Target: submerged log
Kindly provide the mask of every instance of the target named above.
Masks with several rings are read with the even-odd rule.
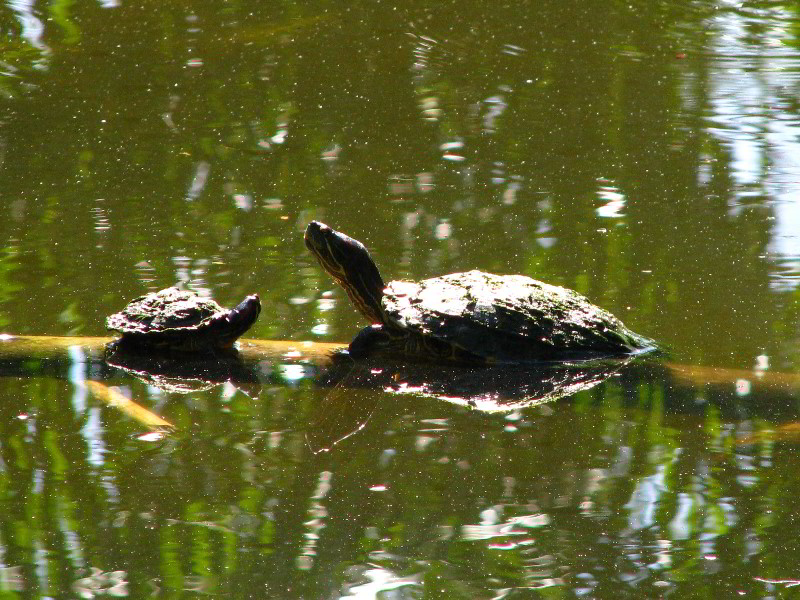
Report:
[[[285,367],[295,365],[300,378],[312,380],[319,386],[381,390],[385,392],[433,397],[484,410],[508,410],[554,400],[595,386],[610,376],[623,371],[692,386],[730,386],[738,392],[744,388],[751,392],[767,391],[793,395],[800,387],[800,374],[687,365],[655,360],[621,360],[492,367],[464,367],[404,361],[378,357],[353,362],[345,352],[347,345],[304,341],[240,340],[237,344],[238,352],[228,355],[122,355],[107,352],[106,347],[113,338],[95,337],[16,336],[0,334],[0,376],[35,376],[68,377],[70,367],[78,363],[86,365],[85,378],[102,381],[117,377],[124,371],[173,392],[186,392],[228,381],[234,383],[250,396],[257,394],[261,383],[286,384]]]
[[[156,414],[128,398],[116,389],[105,385],[99,382],[90,380],[85,383],[92,395],[111,407],[116,408],[128,416],[146,427],[157,430],[168,430],[173,429],[173,425]]]
[[[0,339],[0,362],[61,361],[76,361],[105,363],[106,347],[115,338],[106,337],[56,336],[33,336],[1,334]],[[332,354],[346,349],[347,345],[343,344],[303,341],[247,340],[238,341],[238,354],[245,363],[252,363],[263,361],[297,360],[302,359],[322,367],[330,364]],[[185,358],[190,361],[207,360],[207,357],[186,354]]]

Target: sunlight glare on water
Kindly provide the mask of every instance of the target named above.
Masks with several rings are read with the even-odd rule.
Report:
[[[800,203],[797,192],[798,174],[800,170],[800,142],[797,135],[800,119],[794,109],[794,99],[787,92],[800,86],[800,56],[785,43],[791,38],[791,15],[780,5],[768,9],[736,10],[725,11],[712,21],[717,30],[714,59],[711,64],[711,131],[731,149],[731,172],[739,186],[732,198],[732,210],[737,211],[749,206],[760,206],[764,194],[772,200],[766,207],[772,214],[772,238],[769,248],[769,257],[774,266],[771,284],[776,289],[796,288],[800,282]],[[756,46],[749,30],[754,26],[763,27],[764,31]]]

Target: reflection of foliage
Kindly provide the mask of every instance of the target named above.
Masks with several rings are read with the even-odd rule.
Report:
[[[637,573],[635,589],[649,597],[668,587],[690,587],[699,577],[716,590],[733,577],[763,576],[762,561],[746,560],[755,545],[779,575],[797,549],[791,538],[797,488],[793,455],[768,441],[770,424],[762,419],[775,409],[768,396],[732,401],[725,389],[676,387],[661,375],[633,372],[567,401],[497,416],[432,401],[361,390],[350,399],[367,404],[372,412],[363,429],[326,453],[312,455],[306,443],[321,401],[321,391],[273,386],[258,399],[212,391],[186,396],[159,395],[154,398],[178,431],[156,445],[132,434],[135,424],[113,409],[88,404],[80,384],[67,386],[47,378],[5,382],[0,391],[0,530],[5,564],[16,570],[17,588],[33,595],[67,596],[71,590],[127,589],[136,598],[159,590],[193,590],[230,596],[329,597],[340,587],[435,589],[453,598],[496,597],[504,588],[553,587],[554,591],[596,586],[597,597],[605,587],[628,589],[630,572]],[[136,381],[121,381],[135,396],[146,397],[147,388]],[[742,433],[763,437],[764,442],[739,444]],[[703,571],[711,555],[715,558],[715,572]],[[44,568],[55,575],[44,581],[36,575]]]
[[[67,45],[73,45],[79,42],[81,33],[79,28],[71,19],[71,15],[74,8],[75,0],[54,0],[50,5],[50,13],[54,21],[59,27],[64,37],[63,42]]]
[[[21,285],[15,282],[13,277],[15,272],[19,269],[19,258],[17,253],[17,249],[12,246],[7,246],[0,254],[0,306],[8,303],[15,295],[21,291]],[[11,319],[5,309],[0,315],[0,327],[8,327],[11,323]]]
[[[783,365],[776,365],[776,368],[785,369],[789,369],[796,368],[800,363],[800,286],[786,298],[782,318],[776,320],[773,325],[776,336],[782,339],[790,340],[788,344],[789,354],[787,364]]]
[[[42,59],[42,50],[31,45],[28,41],[18,37],[0,36],[0,101],[7,101],[18,97],[26,88],[26,82],[32,75],[35,68]]]

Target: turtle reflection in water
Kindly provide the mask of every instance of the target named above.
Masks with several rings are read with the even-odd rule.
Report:
[[[121,332],[121,338],[113,343],[112,349],[132,349],[144,351],[172,351],[190,353],[211,353],[230,350],[234,343],[256,320],[261,310],[261,304],[258,294],[247,296],[241,303],[231,310],[224,309],[210,298],[204,298],[193,292],[171,287],[157,292],[150,293],[133,300],[120,312],[109,316],[106,321],[107,328]]]
[[[621,357],[656,349],[654,342],[631,331],[618,319],[572,290],[543,283],[522,275],[495,275],[475,270],[463,273],[455,273],[417,282],[393,281],[386,285],[369,253],[363,244],[315,220],[309,224],[305,233],[305,243],[324,268],[345,290],[353,303],[372,325],[361,331],[350,344],[349,351],[354,358],[361,358],[380,350],[428,359],[476,364],[511,363]]]
[[[105,364],[123,372],[141,381],[146,385],[170,394],[187,394],[206,391],[219,386],[228,384],[251,398],[258,398],[261,388],[257,365],[242,360],[238,354],[228,353],[221,353],[217,355],[199,354],[188,355],[184,353],[171,356],[160,353],[128,352],[107,353]]]

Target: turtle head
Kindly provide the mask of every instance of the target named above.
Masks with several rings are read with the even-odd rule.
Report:
[[[306,246],[316,257],[324,269],[343,287],[358,310],[372,323],[384,322],[385,318],[381,304],[381,300],[385,286],[377,267],[365,246],[360,242],[317,221],[312,221],[307,227],[304,238]]]

